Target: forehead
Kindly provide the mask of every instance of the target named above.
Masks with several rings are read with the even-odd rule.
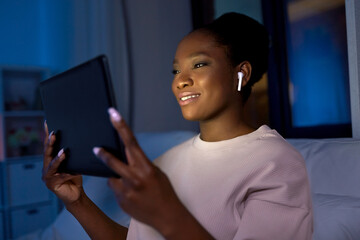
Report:
[[[184,37],[178,46],[176,51],[175,58],[175,62],[181,58],[188,58],[197,55],[203,54],[216,57],[215,56],[219,57],[219,55],[225,55],[225,51],[223,47],[216,42],[214,37],[207,33],[199,31],[195,31]]]

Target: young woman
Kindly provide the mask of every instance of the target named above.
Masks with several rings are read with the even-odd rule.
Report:
[[[119,204],[132,218],[129,229],[114,222],[101,212],[86,195],[82,187],[82,177],[57,172],[58,166],[66,157],[62,149],[53,160],[52,153],[56,136],[46,130],[43,179],[49,189],[53,191],[64,203],[67,210],[73,214],[82,225],[92,239],[175,239],[273,239],[282,240],[311,239],[312,229],[312,211],[309,185],[304,162],[300,154],[293,148],[275,131],[264,125],[257,129],[253,129],[244,122],[243,107],[250,94],[252,85],[259,80],[267,68],[269,39],[264,27],[254,20],[242,14],[230,13],[222,16],[209,25],[194,31],[188,35],[179,43],[174,60],[174,77],[172,89],[186,119],[199,122],[201,130],[199,135],[173,148],[152,163],[147,158],[139,146],[131,131],[115,109],[109,109],[110,120],[124,142],[129,164],[124,164],[102,148],[94,147],[94,153],[123,178],[109,180],[109,185],[114,192]]]

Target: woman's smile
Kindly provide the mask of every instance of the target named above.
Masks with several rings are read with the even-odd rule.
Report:
[[[200,94],[199,93],[189,92],[184,92],[179,94],[179,104],[180,106],[184,106],[195,101],[197,101],[200,96]]]

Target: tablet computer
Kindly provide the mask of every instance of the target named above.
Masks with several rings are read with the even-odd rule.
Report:
[[[56,155],[61,148],[65,148],[66,158],[61,164],[59,168],[59,172],[107,177],[116,177],[119,176],[109,168],[99,159],[94,155],[92,149],[96,146],[103,147],[122,161],[127,162],[123,144],[114,128],[111,124],[107,110],[110,107],[116,107],[115,102],[110,75],[107,57],[102,55],[97,57],[64,72],[41,82],[39,86],[41,96],[45,115],[49,131],[54,131],[57,139],[53,154]]]

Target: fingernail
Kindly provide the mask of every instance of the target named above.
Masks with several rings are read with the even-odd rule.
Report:
[[[44,128],[47,128],[47,122],[45,118],[44,123]]]
[[[52,134],[53,136],[54,131],[51,131],[50,135],[49,133],[49,138],[48,138],[50,141]]]
[[[118,111],[114,108],[112,107],[108,109],[108,112],[112,120],[116,122],[120,122],[122,118]]]
[[[61,149],[58,153],[57,156],[59,157],[63,154],[64,150],[65,149]]]
[[[98,147],[94,147],[93,149],[93,153],[96,155],[98,155],[98,154],[100,150],[100,148]]]

